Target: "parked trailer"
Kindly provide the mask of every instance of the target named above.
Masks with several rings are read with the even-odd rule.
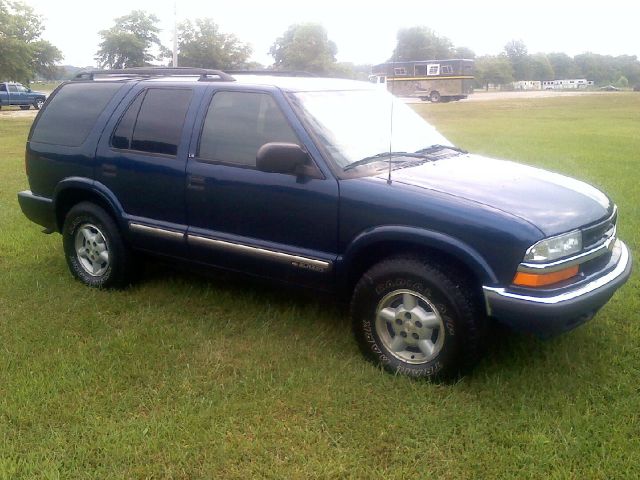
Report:
[[[551,90],[574,89],[581,89],[589,87],[594,85],[594,81],[589,81],[586,79],[563,79],[561,80],[548,80],[542,82],[542,88],[545,90]]]
[[[473,92],[474,73],[474,61],[466,59],[447,59],[445,60],[432,60],[383,63],[372,67],[372,74],[369,78],[371,82],[384,86],[395,95],[403,97],[416,97],[436,103],[442,101],[447,101],[464,99]]]

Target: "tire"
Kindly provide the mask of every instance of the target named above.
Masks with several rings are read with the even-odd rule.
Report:
[[[29,110],[30,106],[29,105],[23,106],[25,105],[19,107],[21,108],[19,109],[24,110]]]
[[[43,99],[36,99],[33,104],[34,109],[39,110],[41,109],[44,104],[45,100]]]
[[[476,364],[484,347],[484,339],[487,321],[479,301],[464,274],[448,267],[439,266],[417,258],[391,258],[377,264],[364,274],[356,286],[351,303],[351,312],[354,334],[364,355],[375,363],[382,365],[388,372],[433,380],[452,378]]]
[[[432,103],[436,103],[440,102],[441,98],[441,96],[439,92],[437,91],[432,91],[430,94],[429,98]]]
[[[112,217],[102,208],[90,202],[81,202],[71,208],[65,219],[62,233],[64,251],[68,266],[74,277],[86,285],[98,288],[108,288],[121,287],[129,283],[132,267],[132,261],[131,254],[123,241],[118,228]]]

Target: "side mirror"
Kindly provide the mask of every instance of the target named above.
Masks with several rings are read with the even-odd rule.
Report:
[[[278,143],[274,142],[265,144],[258,150],[256,160],[257,169],[264,172],[275,173],[298,175],[304,174],[309,161],[309,155],[299,145],[290,143]]]
[[[32,89],[31,88],[27,88],[27,92],[30,93],[32,93]]]

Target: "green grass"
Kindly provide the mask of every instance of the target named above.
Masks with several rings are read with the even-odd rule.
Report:
[[[523,336],[505,336],[473,373],[453,384],[432,385],[386,374],[362,359],[351,337],[348,319],[339,305],[293,292],[225,279],[209,279],[163,267],[153,267],[133,288],[118,292],[91,290],[72,280],[65,266],[59,235],[45,236],[21,215],[14,193],[27,186],[23,166],[24,144],[30,120],[0,118],[0,425],[0,478],[490,478],[635,478],[640,468],[640,370],[639,280],[637,274],[590,323],[566,335],[546,342]],[[639,253],[640,230],[638,156],[640,152],[640,95],[600,96],[509,102],[457,103],[416,107],[453,140],[469,150],[540,165],[590,181],[608,191],[620,206],[620,235]]]

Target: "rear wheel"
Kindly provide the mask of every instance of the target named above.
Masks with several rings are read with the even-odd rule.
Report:
[[[351,308],[354,333],[365,356],[392,372],[431,379],[452,377],[477,362],[483,341],[486,317],[462,273],[415,258],[396,258],[383,261],[366,272],[358,283],[354,292]]]
[[[68,266],[72,274],[79,280],[89,286],[102,288],[119,287],[124,285],[129,281],[131,270],[131,254],[124,244],[115,221],[104,209],[90,202],[81,202],[73,207],[66,216],[63,229],[63,245]]]

